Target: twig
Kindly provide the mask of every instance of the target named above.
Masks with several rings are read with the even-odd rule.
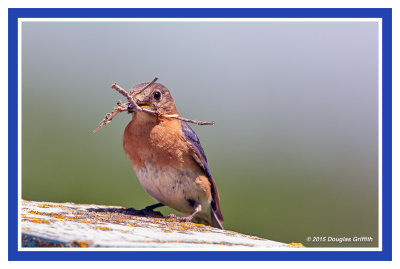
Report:
[[[121,87],[115,83],[113,83],[111,87],[127,98],[128,102],[131,106],[132,107],[132,111],[135,110],[142,110],[142,108],[137,105],[137,104],[129,94],[127,91],[126,91]]]
[[[156,77],[143,88],[137,93],[135,94],[138,94],[142,92],[158,80],[158,78]]]
[[[179,116],[175,114],[173,115],[161,115],[162,117],[169,118],[174,118],[183,121],[193,123],[199,125],[215,125],[215,121],[207,122],[209,121],[198,121],[185,118]]]
[[[139,107],[133,98],[127,91],[115,83],[113,83],[111,87],[128,99],[128,103],[123,103],[119,100],[117,103],[118,106],[113,108],[115,109],[111,113],[107,113],[104,119],[100,122],[100,126],[93,131],[93,133],[96,133],[102,128],[110,122],[118,113],[126,111],[132,112],[135,111],[142,111],[156,116],[160,118],[172,118],[187,122],[188,122],[200,125],[215,125],[215,122],[199,121],[183,118],[176,114],[169,115],[161,114],[159,112]],[[156,77],[150,82],[136,94],[139,94],[155,82],[158,78]]]
[[[96,133],[107,124],[119,113],[124,111],[128,111],[128,107],[115,107],[113,111],[111,113],[107,113],[104,119],[100,122],[100,126],[93,131],[93,133]]]

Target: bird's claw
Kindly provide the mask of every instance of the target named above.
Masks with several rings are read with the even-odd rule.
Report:
[[[191,222],[192,218],[190,216],[182,217],[178,216],[174,214],[170,214],[165,218],[179,222]]]

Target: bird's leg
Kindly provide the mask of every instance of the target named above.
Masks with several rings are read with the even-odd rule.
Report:
[[[190,222],[197,213],[201,211],[202,208],[200,203],[199,202],[194,202],[193,209],[193,210],[189,216],[183,217],[176,216],[175,214],[170,214],[166,217],[169,219],[180,222]]]
[[[190,222],[197,213],[201,211],[202,207],[200,203],[199,202],[195,202],[195,204],[194,204],[192,213],[188,216],[181,218],[185,221]]]

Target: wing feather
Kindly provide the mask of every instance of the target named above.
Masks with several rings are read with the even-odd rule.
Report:
[[[200,167],[203,171],[207,177],[210,183],[213,201],[212,202],[212,207],[215,212],[216,216],[218,217],[219,221],[223,222],[223,217],[220,209],[219,200],[219,196],[217,188],[214,180],[211,174],[205,153],[200,143],[200,141],[193,129],[185,122],[181,122],[181,128],[183,133],[186,139],[190,144],[192,152],[192,157]]]

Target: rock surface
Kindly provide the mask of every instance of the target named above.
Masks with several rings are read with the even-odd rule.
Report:
[[[299,247],[296,243],[286,244],[226,230],[222,230],[199,224],[188,222],[180,222],[178,218],[164,218],[159,212],[149,211],[140,211],[133,209],[126,209],[121,207],[66,203],[37,202],[22,200],[21,212],[22,247],[127,247],[146,248],[150,247],[163,248],[211,248],[253,247],[262,248],[276,248]]]

